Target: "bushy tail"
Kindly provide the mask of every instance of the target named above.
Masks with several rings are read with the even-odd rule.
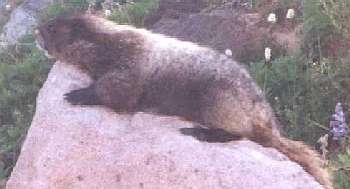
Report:
[[[333,189],[333,186],[329,175],[327,171],[321,167],[321,160],[317,152],[311,149],[307,146],[301,142],[297,141],[293,141],[282,137],[277,135],[273,135],[272,144],[272,146],[284,154],[288,157],[293,161],[297,162],[299,164],[311,175],[321,184],[326,188],[329,189]]]

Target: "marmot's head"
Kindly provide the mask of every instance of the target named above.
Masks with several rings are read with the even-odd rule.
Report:
[[[61,53],[65,50],[63,49],[75,41],[81,36],[84,29],[83,21],[81,17],[77,17],[71,16],[72,17],[58,18],[51,20],[44,24],[40,26],[38,30],[36,30],[36,38],[37,44],[40,49],[47,51],[48,54],[53,56],[56,58],[60,58]]]

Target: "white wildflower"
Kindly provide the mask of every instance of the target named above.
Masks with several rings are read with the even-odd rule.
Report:
[[[244,7],[248,7],[249,6],[248,2],[244,3],[241,5]]]
[[[92,13],[94,8],[93,5],[94,4],[90,4],[89,3],[88,8],[86,12],[89,14],[91,14]]]
[[[270,61],[271,59],[271,50],[268,46],[266,49],[265,47],[265,59],[266,61]]]
[[[288,9],[286,16],[287,19],[293,19],[295,17],[295,13],[294,9]]]
[[[268,16],[267,21],[272,23],[276,23],[277,21],[277,19],[276,14],[272,13],[271,12]]]
[[[105,16],[107,17],[111,16],[112,12],[111,10],[107,9],[106,9],[104,13]]]
[[[275,98],[274,96],[274,100],[277,101],[280,99],[276,96]]]
[[[231,55],[233,55],[231,50],[230,49],[226,49],[225,51],[225,55],[231,57],[233,56]]]
[[[12,8],[13,7],[9,4],[8,3],[5,7],[6,12],[7,11],[10,11]]]

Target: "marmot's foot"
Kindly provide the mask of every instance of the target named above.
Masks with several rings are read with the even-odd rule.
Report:
[[[70,104],[75,105],[99,105],[98,100],[94,90],[94,87],[90,86],[89,87],[80,89],[74,90],[64,95],[65,100],[67,100]]]

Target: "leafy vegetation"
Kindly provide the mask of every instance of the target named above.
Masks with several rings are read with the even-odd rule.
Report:
[[[296,19],[303,24],[302,48],[300,52],[290,55],[278,57],[273,61],[271,68],[264,67],[262,62],[255,63],[251,64],[251,72],[265,92],[268,99],[272,105],[284,126],[283,131],[291,138],[304,141],[313,146],[319,137],[328,133],[330,117],[337,102],[341,102],[345,110],[346,117],[349,118],[349,109],[350,101],[349,96],[350,88],[349,84],[350,76],[350,57],[347,55],[349,51],[349,31],[350,23],[349,19],[350,15],[349,6],[350,2],[346,0],[335,1],[329,0],[316,0],[312,1],[304,0],[281,0],[279,5],[267,8],[270,12],[285,10],[290,6],[299,10],[300,16]],[[337,189],[348,189],[350,181],[350,155],[349,150],[347,152],[329,156],[330,160],[328,167],[334,171],[334,180]],[[346,146],[349,148],[349,141]]]
[[[38,91],[45,80],[50,66],[49,62],[45,56],[34,47],[32,36],[26,36],[21,42],[25,46],[10,49],[0,55],[0,188],[4,181],[10,174],[19,154],[21,145],[31,122],[35,108],[35,101]]]
[[[336,183],[336,187],[340,189],[347,189],[350,185],[350,178],[349,180],[350,174],[349,175],[350,167],[350,149],[349,149],[343,154],[339,155],[335,162],[332,163],[336,166],[335,177],[334,182]]]
[[[144,21],[145,17],[158,8],[158,0],[138,0],[140,1],[136,1],[133,3],[128,3],[123,6],[121,6],[117,9],[113,9],[112,11],[112,15],[108,17],[111,20],[121,24],[132,24],[140,27],[144,25]]]
[[[50,19],[58,16],[64,14],[69,14],[73,12],[78,12],[84,10],[85,10],[88,8],[89,2],[88,0],[64,0],[60,2],[58,2],[48,7],[43,16],[41,17],[45,19]]]

